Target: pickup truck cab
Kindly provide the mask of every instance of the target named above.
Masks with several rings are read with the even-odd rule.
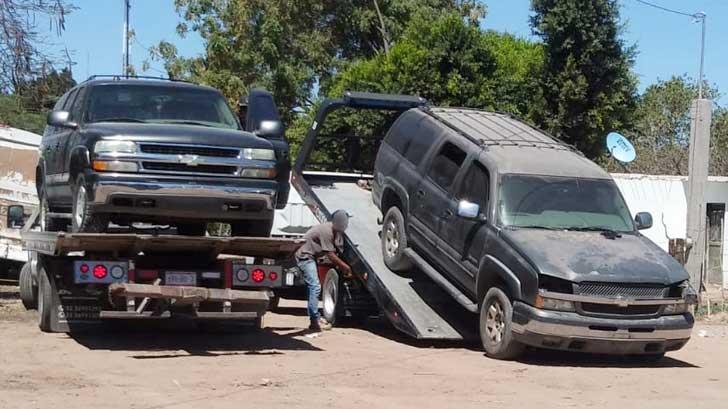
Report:
[[[476,110],[420,107],[403,113],[389,130],[377,154],[372,185],[372,199],[383,215],[381,245],[385,265],[401,273],[417,266],[433,269],[448,279],[454,289],[478,307],[480,338],[489,357],[513,359],[527,346],[597,353],[633,354],[657,358],[688,343],[694,321],[689,307],[697,300],[681,265],[638,231],[652,227],[651,215],[638,212],[634,220],[611,176],[573,148],[509,115]],[[419,263],[407,255],[413,250]]]
[[[112,77],[91,79],[78,85],[62,96],[48,117],[48,125],[41,141],[40,156],[36,171],[36,181],[42,216],[41,227],[48,231],[64,230],[68,223],[57,215],[70,215],[72,232],[104,232],[109,222],[125,226],[137,222],[174,225],[180,234],[204,236],[207,222],[230,223],[233,236],[269,236],[275,209],[285,206],[290,168],[283,128],[277,117],[257,122],[257,129],[245,131],[222,94],[213,88],[175,81]]]

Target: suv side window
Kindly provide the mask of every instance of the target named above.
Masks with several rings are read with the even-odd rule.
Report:
[[[415,127],[411,127],[411,134],[407,135],[407,139],[409,139],[409,145],[406,151],[405,156],[407,160],[416,165],[420,163],[429,149],[437,140],[439,130],[435,127],[429,125],[427,121],[419,120],[419,124]]]
[[[71,120],[78,122],[81,122],[82,118],[82,107],[85,95],[86,95],[86,87],[83,87],[78,90],[75,100],[70,108]]]
[[[75,98],[78,92],[78,89],[73,89],[68,95],[64,103],[62,110],[66,111],[70,111]]]
[[[404,157],[410,145],[411,139],[411,135],[410,135],[403,131],[406,129],[412,129],[408,126],[411,121],[408,121],[408,118],[402,118],[401,121],[406,124],[401,124],[392,128],[385,138],[385,142],[401,155]]]
[[[476,161],[473,161],[468,170],[460,185],[459,191],[457,195],[458,199],[467,201],[478,204],[483,212],[485,210],[488,204],[489,192],[489,174],[483,165]]]
[[[432,163],[428,172],[428,176],[439,186],[446,190],[450,188],[456,176],[466,157],[466,153],[461,149],[447,141],[440,149],[437,155],[433,158]]]

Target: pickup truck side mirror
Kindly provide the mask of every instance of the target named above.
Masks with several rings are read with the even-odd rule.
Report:
[[[466,200],[463,200],[458,203],[457,215],[467,219],[484,221],[485,217],[480,212],[480,207],[478,204],[470,202]]]
[[[7,207],[7,212],[6,227],[12,229],[19,229],[23,227],[25,223],[24,211],[24,207],[21,205],[12,205]]]
[[[638,230],[642,230],[651,228],[653,224],[653,220],[651,214],[647,212],[639,212],[635,217],[635,222]]]
[[[254,132],[257,136],[268,139],[273,138],[282,138],[283,136],[284,130],[282,122],[274,120],[262,120],[257,130]]]
[[[53,111],[48,114],[47,119],[47,124],[51,126],[65,128],[69,128],[74,129],[78,127],[77,123],[70,120],[70,113],[67,111]]]

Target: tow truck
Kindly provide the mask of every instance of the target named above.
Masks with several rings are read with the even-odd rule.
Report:
[[[112,320],[156,320],[172,318],[190,319],[201,324],[216,321],[234,322],[257,328],[263,327],[263,317],[268,309],[272,289],[294,284],[295,268],[291,268],[292,255],[302,243],[299,239],[248,237],[192,237],[152,232],[91,233],[43,232],[33,228],[39,218],[36,210],[20,234],[30,255],[19,280],[21,298],[26,307],[38,308],[40,329],[45,332],[70,332]]]

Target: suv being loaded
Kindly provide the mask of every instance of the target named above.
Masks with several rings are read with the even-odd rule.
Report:
[[[103,232],[110,221],[121,226],[140,222],[175,225],[179,233],[189,235],[204,235],[208,221],[230,223],[233,236],[266,236],[270,233],[275,208],[282,208],[286,203],[290,165],[281,122],[277,116],[256,122],[259,127],[253,132],[245,131],[219,91],[212,88],[175,81],[112,77],[92,79],[80,84],[61,97],[48,117],[48,123],[40,147],[41,155],[36,172],[37,187],[41,206],[41,226],[46,231],[64,230],[67,223],[58,213],[70,213],[72,232]]]
[[[392,271],[405,271],[415,266],[432,277],[445,277],[448,291],[470,311],[478,313],[482,343],[489,356],[506,359],[517,357],[525,345],[575,351],[642,355],[655,358],[682,347],[689,340],[694,320],[689,308],[697,299],[688,282],[688,274],[679,263],[638,231],[652,227],[651,215],[639,212],[633,220],[618,188],[608,173],[567,145],[508,115],[467,109],[415,108],[403,113],[391,127],[378,152],[372,184],[373,200],[384,216],[381,243],[385,263]]]

